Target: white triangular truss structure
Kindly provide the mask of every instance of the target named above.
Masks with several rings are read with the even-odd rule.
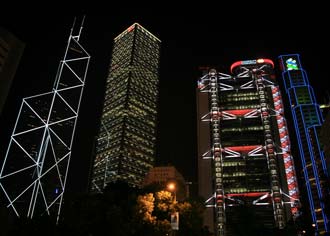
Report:
[[[90,56],[80,44],[79,40],[84,19],[78,32],[74,37],[73,32],[75,24],[74,22],[68,41],[63,60],[60,61],[59,66],[52,91],[29,97],[23,99],[2,167],[0,171],[0,188],[8,201],[7,207],[13,210],[18,217],[24,216],[30,218],[46,214],[52,217],[58,221],[61,209],[67,178],[71,154],[73,139],[81,100],[90,58]]]

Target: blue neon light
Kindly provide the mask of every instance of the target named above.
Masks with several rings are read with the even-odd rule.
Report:
[[[310,86],[307,74],[301,67],[300,59],[298,54],[292,54],[290,55],[283,55],[279,57],[280,61],[282,64],[282,77],[287,95],[290,103],[294,126],[296,133],[303,173],[308,196],[310,209],[312,220],[316,225],[316,229],[317,229],[324,225],[325,232],[329,232],[328,218],[329,218],[324,210],[324,205],[322,201],[322,187],[320,183],[319,174],[322,172],[327,173],[324,155],[319,142],[317,134],[316,127],[322,125],[323,121],[323,117],[319,106],[316,101],[315,94],[313,88]],[[307,104],[298,104],[298,99],[299,95],[296,89],[300,87],[306,87],[308,93],[303,95],[308,95],[310,102]],[[315,116],[317,120],[313,121],[311,125],[307,125],[307,121],[306,116],[308,112]],[[322,213],[322,218],[316,215],[315,209],[315,205],[319,205]],[[316,189],[312,190],[309,178],[315,178]],[[311,164],[312,170],[311,176],[310,177],[307,168],[307,164]],[[299,74],[300,78],[292,78],[291,73]],[[319,158],[321,162],[321,166],[316,163]],[[308,147],[308,151],[304,152],[303,147]],[[313,143],[310,134],[312,134],[315,143]],[[312,109],[306,111],[305,107],[309,107]],[[306,158],[310,160],[306,164]],[[302,136],[306,137],[303,142]],[[298,70],[298,72],[291,72],[294,70]]]

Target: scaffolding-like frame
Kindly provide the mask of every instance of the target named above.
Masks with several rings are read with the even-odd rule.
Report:
[[[26,217],[31,218],[46,214],[54,218],[58,222],[61,211],[70,162],[73,140],[82,96],[89,64],[90,56],[79,42],[80,37],[84,21],[84,17],[76,34],[74,34],[76,19],[74,21],[70,33],[64,56],[59,65],[52,91],[24,98],[23,99],[11,137],[2,167],[0,171],[0,187],[8,201],[7,207],[12,209],[17,217]]]

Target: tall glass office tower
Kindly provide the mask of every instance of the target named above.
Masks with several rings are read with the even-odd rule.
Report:
[[[114,43],[104,102],[101,120],[101,124],[97,139],[96,148],[96,154],[90,187],[92,192],[101,191],[110,182],[114,182],[120,180],[126,182],[132,186],[140,186],[146,174],[153,165],[155,157],[155,148],[156,134],[159,69],[160,49],[161,41],[147,30],[137,23],[134,23],[114,39]]]
[[[299,170],[304,179],[304,192],[307,193],[312,225],[315,227],[315,231],[322,235],[330,232],[329,223],[329,214],[325,210],[324,201],[329,192],[329,187],[326,183],[327,175],[324,153],[320,146],[318,133],[323,121],[322,113],[315,97],[314,91],[309,82],[306,71],[301,67],[300,58],[298,54],[291,54],[289,55],[283,55],[279,56],[281,67],[283,81],[290,105],[297,138],[298,147],[301,161]]]

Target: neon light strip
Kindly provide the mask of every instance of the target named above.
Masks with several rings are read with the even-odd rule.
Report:
[[[247,65],[260,64],[270,64],[274,69],[274,62],[272,60],[268,59],[258,59],[256,60],[239,61],[238,61],[232,64],[230,68],[231,73],[233,73],[233,69],[236,67],[243,65]]]
[[[301,72],[301,81],[305,86],[301,86],[301,83],[299,86],[295,86],[291,77],[291,73],[287,71],[283,68],[287,68],[283,65],[284,61],[283,56],[279,56],[282,66],[282,76],[290,102],[290,104],[295,105],[291,110],[296,131],[297,138],[304,176],[308,195],[312,220],[316,225],[316,229],[318,229],[320,224],[322,224],[327,232],[329,232],[329,227],[327,223],[328,222],[327,217],[324,211],[324,204],[320,201],[322,196],[322,192],[321,187],[318,176],[321,171],[316,164],[315,156],[314,153],[317,152],[320,154],[320,158],[323,165],[324,157],[321,150],[318,139],[316,133],[316,126],[322,125],[322,115],[320,111],[319,106],[316,102],[315,95],[313,89],[309,84],[308,78],[306,73],[303,69],[297,70]],[[313,114],[317,116],[319,124],[307,127],[305,118],[304,116],[306,112],[304,112],[306,105],[314,108],[316,113]],[[308,87],[308,94],[312,102],[309,104],[298,104],[298,95],[296,89],[300,87]],[[318,198],[314,198],[312,193],[311,184],[308,177],[315,178],[317,193]],[[319,202],[322,212],[323,219],[318,216],[316,216],[314,202]],[[313,172],[312,176],[308,176],[306,161],[309,157]],[[310,135],[309,131],[313,132],[313,136],[316,137],[315,141],[316,145],[311,144]],[[308,151],[306,154],[303,150],[303,146],[308,146]],[[301,136],[306,136],[306,141],[304,142],[302,141]],[[294,55],[298,60],[300,65],[299,55]],[[299,121],[302,125],[297,124],[299,119]]]
[[[284,153],[283,152],[283,157],[285,156],[284,162],[285,164],[286,179],[288,186],[289,194],[292,200],[294,199],[298,199],[299,198],[298,193],[298,185],[297,181],[293,164],[293,160],[291,155],[289,155],[290,149],[290,142],[287,131],[286,123],[283,116],[281,115],[277,115],[276,117],[280,136],[281,147]],[[273,95],[273,99],[278,105],[274,107],[277,110],[282,109],[282,101],[278,86],[274,86],[274,89],[273,87],[271,88],[273,92],[272,95]],[[298,211],[297,207],[292,204],[291,205],[291,210],[292,214],[293,214]]]

